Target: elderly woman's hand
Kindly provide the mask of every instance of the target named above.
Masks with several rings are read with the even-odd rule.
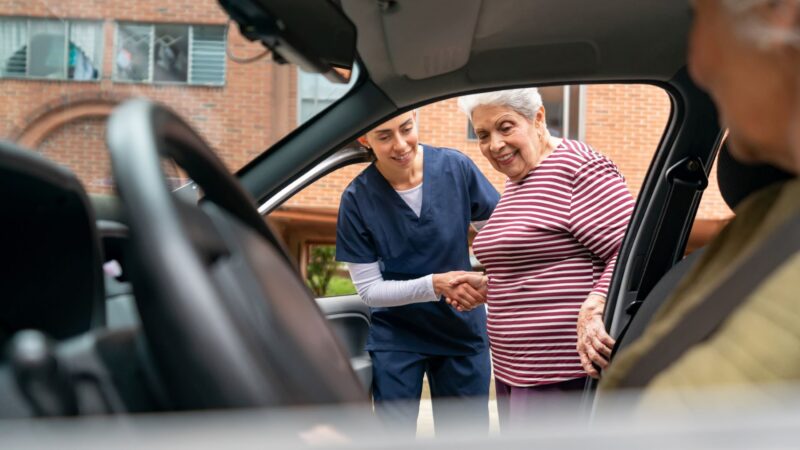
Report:
[[[461,271],[453,271],[445,273],[433,275],[433,283],[434,289],[437,295],[443,295],[447,303],[459,311],[468,311],[480,304],[485,303],[485,290],[475,287],[470,283],[465,281],[453,282],[462,278],[474,273]]]
[[[468,311],[473,309],[479,305],[485,303],[488,290],[488,279],[483,273],[477,272],[466,272],[451,279],[449,283],[452,288],[456,290],[460,290],[464,289],[476,292],[480,295],[475,302],[468,301],[468,297],[460,296],[449,297],[445,299],[452,307],[459,311]]]
[[[598,370],[594,367],[593,363],[603,369],[608,366],[610,357],[615,341],[606,331],[603,319],[603,315],[605,304],[605,298],[591,293],[581,306],[577,323],[577,332],[578,338],[577,349],[580,356],[581,364],[587,374],[594,378],[600,378]]]

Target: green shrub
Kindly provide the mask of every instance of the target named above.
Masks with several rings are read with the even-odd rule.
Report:
[[[334,275],[331,279],[327,288],[325,296],[330,296],[351,295],[356,293],[355,287],[349,277],[345,277]]]

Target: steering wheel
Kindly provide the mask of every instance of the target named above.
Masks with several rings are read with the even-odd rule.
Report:
[[[301,279],[292,267],[280,243],[257,212],[253,201],[201,137],[174,112],[149,100],[130,100],[116,109],[109,120],[107,137],[115,180],[130,233],[132,268],[130,274],[147,346],[174,409],[197,409],[321,403],[366,402],[367,396],[349,364],[349,360]],[[187,201],[171,193],[163,169],[164,158],[174,160],[206,194],[199,203]]]

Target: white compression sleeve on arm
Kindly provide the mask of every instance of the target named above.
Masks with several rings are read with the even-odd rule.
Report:
[[[432,282],[432,274],[415,279],[399,281],[388,281],[383,279],[378,262],[361,264],[357,263],[347,263],[351,278],[361,298],[370,307],[388,307],[439,300],[435,293]]]

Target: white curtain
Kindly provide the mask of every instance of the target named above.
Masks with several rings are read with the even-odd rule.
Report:
[[[62,79],[66,78],[67,51],[66,46],[66,23],[59,20],[31,20],[29,27],[29,47],[28,76]]]
[[[27,20],[21,19],[2,19],[0,22],[0,72],[3,76],[10,75],[25,75],[24,59],[20,61],[18,58],[12,61],[11,58],[19,51],[24,51],[24,48],[27,44]],[[19,63],[24,64],[19,68]]]
[[[94,22],[75,21],[70,23],[70,42],[79,48],[90,61],[94,68],[99,71],[101,69],[102,53],[102,23]]]

